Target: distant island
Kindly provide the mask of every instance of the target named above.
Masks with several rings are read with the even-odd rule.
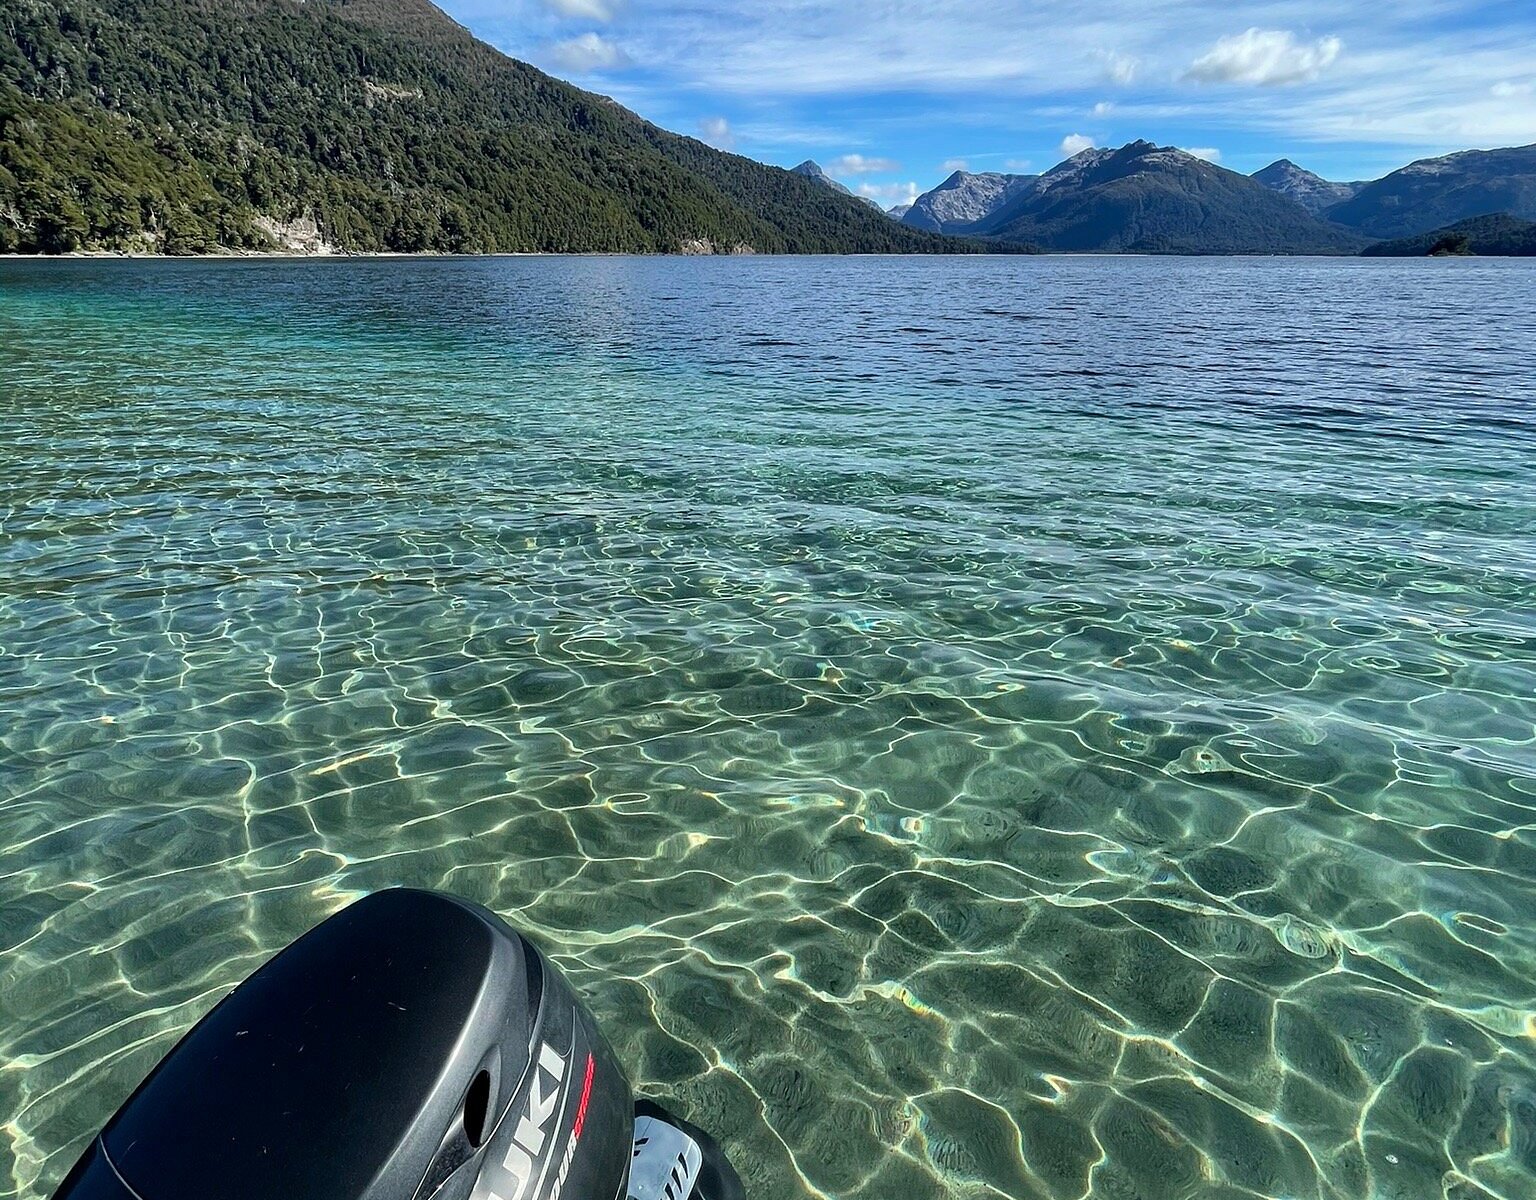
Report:
[[[1248,177],[1178,149],[1145,142],[1083,151],[1041,175],[956,173],[912,204],[884,213],[809,161],[785,171],[658,128],[608,99],[569,85],[493,50],[425,0],[36,0],[9,13],[0,31],[0,253],[375,253],[598,252],[687,254],[1073,252],[1256,254],[1528,253],[1514,223],[1536,221],[1536,146],[1464,153],[1414,163],[1375,182],[1332,183],[1284,159]]]

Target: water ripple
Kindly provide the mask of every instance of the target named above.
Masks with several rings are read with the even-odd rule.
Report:
[[[443,887],[491,906],[547,946],[587,995],[637,1079],[717,1132],[763,1197],[1521,1200],[1536,1184],[1536,412],[1529,372],[1536,276],[1525,264],[1109,260],[656,262],[593,259],[307,263],[0,264],[0,405],[7,431],[0,523],[0,1197],[42,1195],[174,1038],[265,957],[356,895],[397,884]]]

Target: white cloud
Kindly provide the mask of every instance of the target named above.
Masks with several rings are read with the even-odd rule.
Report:
[[[969,165],[968,160],[961,158],[953,158],[945,160],[941,165],[940,169],[948,174],[956,171],[969,171]]]
[[[755,120],[739,120],[732,123],[732,135],[742,143],[788,147],[787,153],[797,162],[807,158],[809,148],[817,148],[817,152],[808,156],[820,159],[822,150],[833,150],[846,145],[856,137],[838,126],[815,126],[800,122],[782,122],[770,118]]]
[[[610,22],[614,17],[620,6],[620,0],[544,0],[546,6],[562,16],[605,23]]]
[[[1031,160],[1025,159],[1011,158],[1004,161],[1003,165],[1006,171],[1017,172],[1024,172],[1029,170],[1033,165]]]
[[[1306,137],[1339,142],[1381,142],[1421,148],[1425,154],[1439,154],[1455,148],[1527,144],[1536,141],[1536,104],[1492,95],[1490,81],[1509,77],[1508,67],[1492,54],[1468,55],[1458,60],[1454,55],[1423,68],[1422,60],[1404,61],[1398,69],[1307,97],[1303,103],[1280,106],[1258,103],[1236,109],[1244,124],[1260,130],[1295,131]],[[1272,99],[1259,94],[1255,101]]]
[[[1140,77],[1176,35],[1198,46],[1228,30],[1224,21],[1189,14],[1212,0],[1167,0],[1151,14],[1140,0],[1096,0],[1085,17],[1081,0],[1015,0],[1002,4],[980,0],[858,0],[772,0],[647,0],[630,6],[625,41],[650,70],[662,65],[688,88],[757,96],[855,95],[873,90],[987,94],[998,84],[1017,95]],[[502,13],[509,0],[442,0],[453,8],[475,6]],[[510,0],[514,10],[535,0]]]
[[[718,149],[729,150],[735,145],[735,135],[729,120],[719,115],[700,120],[697,127],[700,139]]]
[[[547,0],[439,0],[457,18],[510,53],[563,73],[549,57],[549,44],[592,28],[617,41],[644,72],[602,74],[602,89],[662,125],[693,130],[702,104],[732,113],[738,144],[826,160],[849,146],[879,146],[901,155],[914,127],[949,128],[969,144],[1030,145],[1038,169],[1049,155],[1033,148],[1039,127],[1083,128],[1168,141],[1204,128],[1282,153],[1305,142],[1368,143],[1370,171],[1462,146],[1536,143],[1536,105],[1522,89],[1534,76],[1530,47],[1536,43],[1536,4],[1479,0],[1401,0],[1375,5],[1324,0],[1225,0],[1093,0],[1009,0],[858,0],[650,0],[622,5],[622,37],[600,22],[564,27]],[[1292,89],[1280,105],[1270,87],[1196,86],[1186,77],[1193,61],[1248,27],[1292,31],[1292,46],[1315,56],[1322,35],[1337,37],[1342,47],[1313,83]],[[1091,118],[1092,96],[1117,103],[1112,117]],[[618,0],[570,0],[612,8]]]
[[[1108,79],[1125,87],[1135,82],[1140,70],[1140,62],[1137,58],[1117,52],[1110,52],[1104,55]]]
[[[1495,97],[1504,98],[1512,98],[1528,96],[1536,94],[1536,82],[1526,81],[1522,82],[1512,81],[1502,81],[1492,86],[1491,91]]]
[[[901,169],[900,163],[887,158],[867,157],[856,153],[844,155],[831,161],[827,166],[827,172],[835,177],[849,176],[895,172]]]
[[[1064,158],[1070,158],[1083,151],[1095,148],[1097,139],[1086,135],[1074,133],[1066,136],[1060,144],[1059,150]]]
[[[550,51],[551,60],[561,68],[576,74],[585,74],[624,67],[629,63],[628,56],[614,43],[592,32],[553,46]]]
[[[1208,147],[1190,147],[1185,151],[1190,155],[1211,163],[1220,163],[1222,156],[1220,149]]]
[[[1114,103],[1105,101],[1097,103],[1092,110],[1091,115],[1096,118],[1103,118],[1108,116],[1113,113],[1116,107]]]
[[[877,201],[887,208],[897,204],[911,204],[921,195],[921,190],[915,182],[883,184],[873,184],[865,181],[857,187],[857,194]]]
[[[1292,31],[1252,28],[1241,34],[1221,38],[1210,52],[1195,61],[1186,73],[1186,78],[1205,83],[1236,83],[1260,86],[1293,84],[1314,79],[1337,60],[1343,48],[1342,40],[1331,36],[1308,42],[1300,41]]]

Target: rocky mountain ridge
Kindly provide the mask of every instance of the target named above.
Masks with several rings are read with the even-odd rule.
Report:
[[[990,217],[1033,184],[1037,176],[996,173],[972,173],[958,169],[937,187],[922,195],[904,211],[900,219],[909,226],[935,233],[970,233],[984,225]]]
[[[1292,199],[1314,216],[1321,215],[1330,208],[1352,198],[1366,185],[1362,182],[1339,183],[1327,180],[1287,159],[1281,159],[1250,176],[1258,183]]]
[[[1139,141],[1117,148],[1085,148],[1040,176],[994,177],[987,198],[1002,194],[1002,201],[959,211],[984,215],[964,225],[948,224],[945,229],[1058,251],[1211,254],[1236,253],[1271,254],[1353,253],[1366,243],[1360,237],[1319,220],[1294,201],[1253,180],[1177,148]],[[964,199],[976,194],[967,178],[955,177],[920,199],[902,220],[911,226],[915,213],[939,210],[956,191]]]
[[[790,169],[791,173],[808,179],[841,195],[851,197],[879,211],[883,211],[876,200],[858,194],[832,176],[814,160],[807,160]]]

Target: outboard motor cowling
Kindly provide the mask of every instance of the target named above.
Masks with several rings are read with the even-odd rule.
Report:
[[[593,1019],[555,968],[535,947],[483,908],[436,893],[401,890],[371,895],[321,924],[254,973],[185,1036],[109,1122],[56,1193],[55,1200],[688,1200],[740,1200],[740,1183],[711,1139],[646,1102],[638,1116],[628,1081]]]

